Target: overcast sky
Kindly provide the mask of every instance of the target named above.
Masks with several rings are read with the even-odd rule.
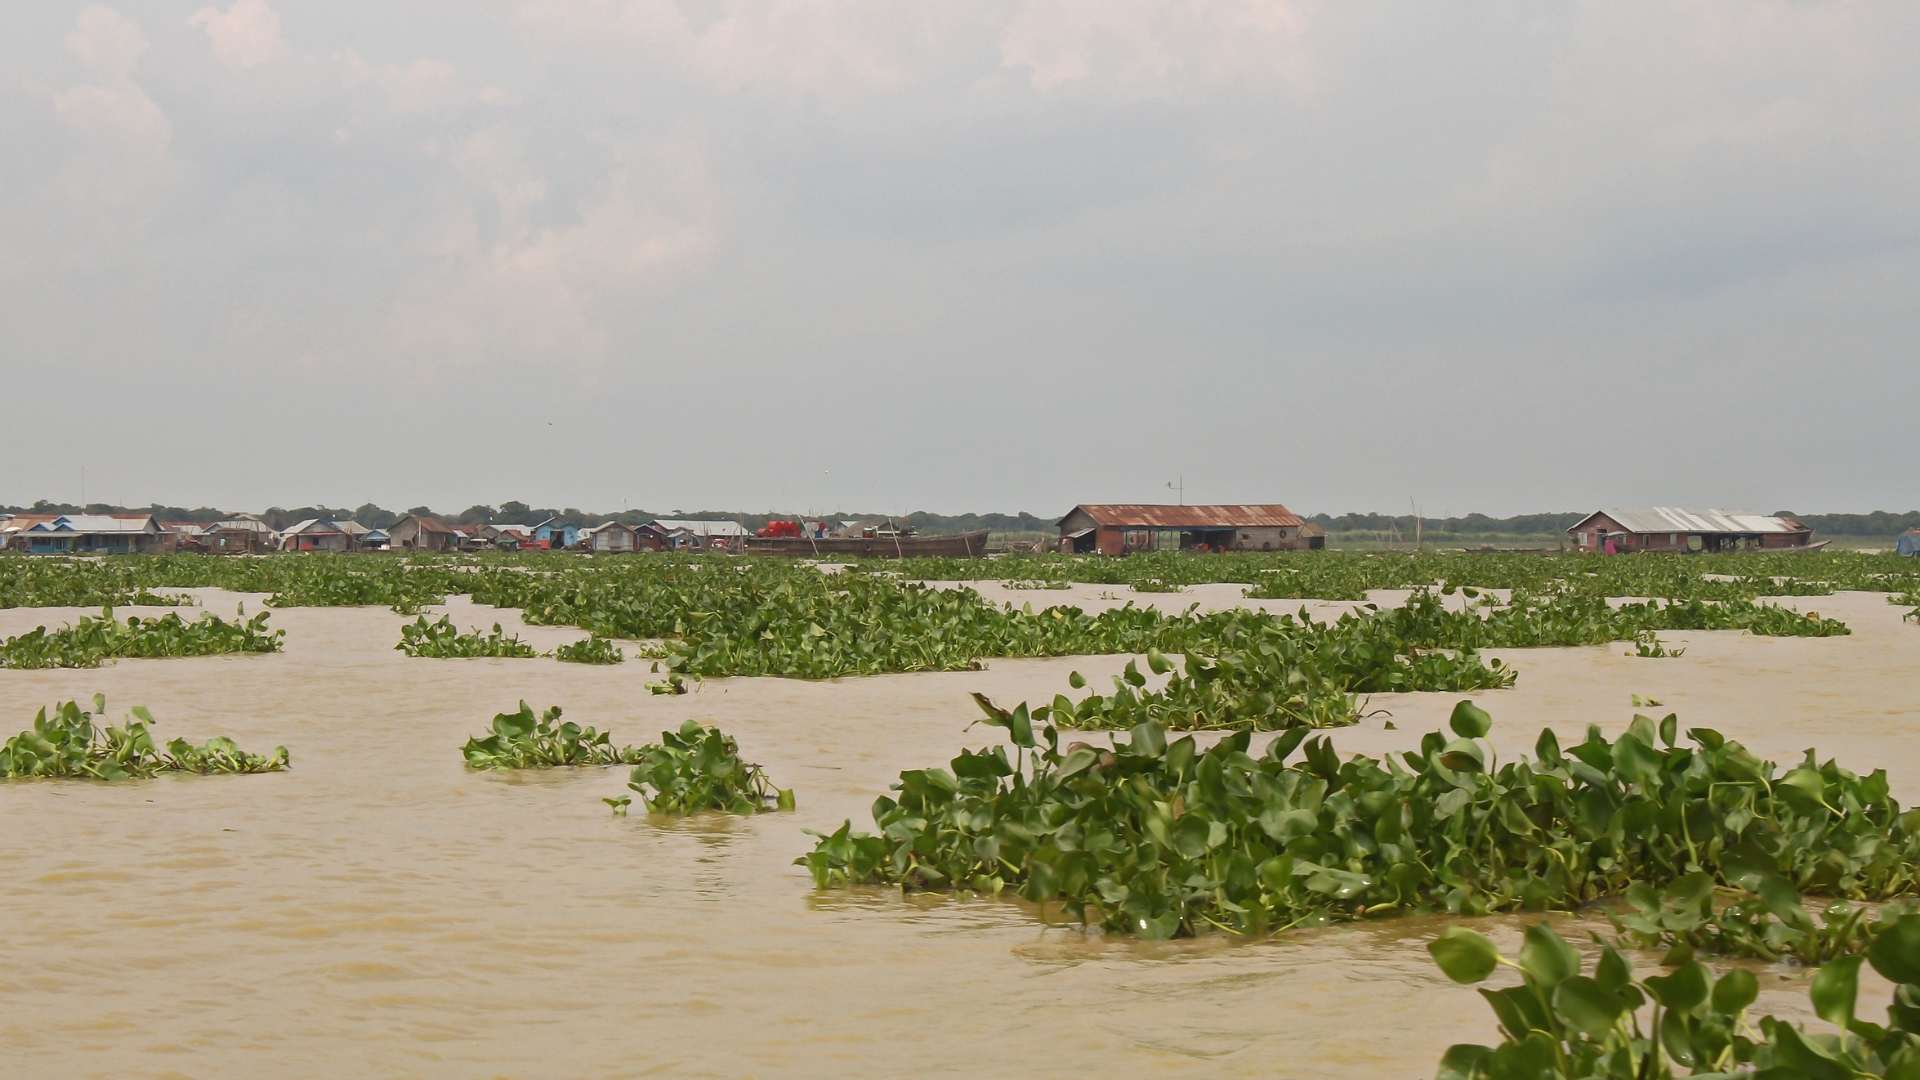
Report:
[[[0,504],[86,498],[248,508],[309,503],[460,506],[518,498],[540,506],[1061,512],[1077,501],[1172,501],[1165,482],[1184,474],[1188,501],[1283,501],[1301,512],[1420,508],[1431,515],[1690,502],[1766,511],[1913,508],[1920,375],[1920,3],[1294,0],[816,0],[243,0],[83,4],[12,4],[0,60]]]

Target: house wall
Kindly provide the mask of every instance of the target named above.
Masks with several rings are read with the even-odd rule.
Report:
[[[155,550],[160,537],[152,533],[114,533],[92,534],[83,533],[78,538],[73,550],[81,552],[112,554],[127,554],[151,552]]]
[[[1303,549],[1308,546],[1300,534],[1301,526],[1250,527],[1239,529],[1223,526],[1216,530],[1164,529],[1099,524],[1085,511],[1076,509],[1061,519],[1059,526],[1060,541],[1064,544],[1070,534],[1089,528],[1094,528],[1093,549],[1102,554],[1115,556],[1142,550],[1167,550],[1179,546],[1195,532],[1230,533],[1229,545],[1236,550],[1286,550]]]
[[[350,550],[351,544],[348,537],[342,534],[299,536],[294,537],[296,550],[306,552],[316,551],[325,552],[344,552]]]
[[[1061,536],[1063,537],[1072,532],[1076,532],[1096,525],[1092,518],[1082,510],[1076,509],[1063,518],[1059,526]]]
[[[210,552],[221,553],[253,553],[265,550],[267,545],[262,534],[250,531],[236,530],[218,530],[204,536],[204,543]]]
[[[423,532],[417,519],[409,518],[397,524],[389,531],[390,547],[427,551],[437,551],[446,550],[454,539],[451,535],[429,531]]]
[[[1299,527],[1269,527],[1245,528],[1237,530],[1233,545],[1233,550],[1288,550],[1305,546],[1299,542]]]
[[[592,549],[596,552],[619,553],[633,550],[633,535],[624,529],[603,529],[592,536]]]
[[[1598,534],[1603,530],[1616,538],[1616,543],[1625,538],[1624,531],[1618,522],[1603,514],[1597,514],[1578,525],[1578,530],[1572,534],[1573,545],[1576,549],[1590,551],[1599,551],[1602,545]]]

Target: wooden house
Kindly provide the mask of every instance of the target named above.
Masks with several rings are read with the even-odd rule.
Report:
[[[1118,555],[1147,550],[1232,551],[1301,550],[1317,546],[1302,533],[1306,522],[1282,504],[1080,504],[1058,521],[1061,551]]]
[[[580,536],[583,546],[597,554],[628,553],[635,551],[639,545],[635,528],[614,520],[581,531]]]
[[[463,535],[437,517],[411,514],[404,517],[387,530],[389,549],[395,550],[438,552],[459,550]]]

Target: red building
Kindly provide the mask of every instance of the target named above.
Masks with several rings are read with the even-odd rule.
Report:
[[[1140,504],[1080,504],[1058,521],[1062,551],[1119,555],[1141,550],[1196,550],[1219,551],[1302,550],[1324,546],[1324,536],[1303,535],[1304,521],[1282,504],[1215,504],[1193,505]]]

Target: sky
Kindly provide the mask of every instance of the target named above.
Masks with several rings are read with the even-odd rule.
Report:
[[[666,509],[1061,512],[1081,501],[1173,501],[1286,503],[1298,512],[1501,513],[1671,503],[1812,512],[1920,506],[1912,455],[1920,381],[1920,4],[1786,0],[1430,3],[1351,0],[705,0],[125,0],[103,5],[38,0],[10,9],[0,62],[0,503],[81,499],[221,507],[499,504]]]

